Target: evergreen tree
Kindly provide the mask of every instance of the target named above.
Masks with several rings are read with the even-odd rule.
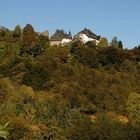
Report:
[[[118,48],[123,48],[123,46],[122,41],[119,41],[118,44]]]
[[[72,38],[72,36],[71,31],[69,31],[68,36],[71,40]]]

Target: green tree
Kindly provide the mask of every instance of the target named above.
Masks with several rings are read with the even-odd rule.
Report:
[[[25,55],[30,54],[32,54],[32,52],[30,52],[30,49],[34,47],[35,37],[36,39],[36,34],[34,30],[34,29],[31,24],[27,24],[23,29],[22,40],[22,45],[21,54],[27,54]]]

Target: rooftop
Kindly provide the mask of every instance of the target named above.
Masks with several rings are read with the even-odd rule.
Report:
[[[92,38],[97,40],[101,39],[99,38],[101,37],[95,34],[90,30],[86,28],[85,29],[79,32],[78,34],[84,34],[88,36],[90,38]]]

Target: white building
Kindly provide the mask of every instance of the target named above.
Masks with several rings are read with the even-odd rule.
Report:
[[[70,42],[71,41],[73,40],[68,38],[63,38],[61,42],[62,44],[66,44]]]
[[[85,45],[86,42],[92,41],[95,41],[97,44],[99,41],[99,40],[92,38],[89,37],[85,34],[81,33],[80,35],[79,33],[79,37]]]
[[[100,39],[100,36],[95,35],[95,34],[88,29],[85,28],[85,29],[78,33],[74,38],[76,40],[80,40],[85,44],[87,42],[91,41],[95,41],[97,45]]]

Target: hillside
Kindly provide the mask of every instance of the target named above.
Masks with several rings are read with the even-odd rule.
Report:
[[[97,46],[94,42],[88,42],[84,44],[78,41],[73,41],[63,46],[59,45],[55,46],[50,46],[50,41],[49,37],[37,33],[31,25],[27,24],[22,30],[20,26],[16,26],[14,30],[12,31],[6,28],[1,28],[0,31],[0,127],[0,138],[12,140],[96,140],[136,140],[140,139],[140,45],[129,50],[122,47],[123,45],[116,38],[109,44],[104,37]]]

